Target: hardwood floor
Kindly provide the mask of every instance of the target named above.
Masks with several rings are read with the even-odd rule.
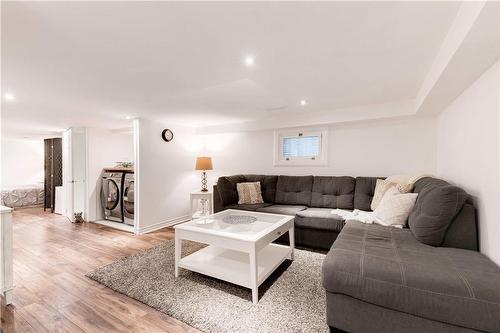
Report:
[[[4,332],[166,332],[200,332],[179,321],[141,303],[111,290],[84,276],[90,270],[141,250],[152,247],[174,237],[174,230],[166,228],[149,234],[138,236],[92,223],[72,224],[61,216],[44,212],[38,208],[17,210],[13,213],[14,247],[14,288],[13,304],[8,306],[1,305],[1,327]]]

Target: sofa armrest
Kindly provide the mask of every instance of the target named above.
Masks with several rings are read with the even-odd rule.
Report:
[[[214,213],[220,212],[220,211],[224,210],[224,207],[222,199],[217,187],[217,185],[213,185],[213,205]]]

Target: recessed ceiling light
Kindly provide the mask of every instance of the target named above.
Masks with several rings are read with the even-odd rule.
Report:
[[[300,101],[300,105],[303,106],[307,105],[307,100],[304,99]]]
[[[126,116],[125,119],[128,120],[132,119],[132,117],[130,116]]]
[[[15,96],[10,92],[8,92],[4,94],[4,99],[7,101],[11,101],[15,100]]]
[[[255,64],[255,60],[253,56],[246,56],[244,61],[245,63],[245,65],[249,66],[253,66]]]

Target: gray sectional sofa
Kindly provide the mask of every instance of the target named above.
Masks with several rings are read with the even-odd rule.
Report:
[[[240,175],[232,176],[219,178],[217,184],[214,188],[214,208],[215,212],[227,209],[238,209],[290,215],[295,215],[295,238],[296,245],[305,247],[328,250],[331,246],[342,229],[344,222],[343,218],[330,213],[332,208],[338,208],[351,210],[355,208],[366,209],[366,204],[355,205],[355,185],[356,179],[351,177],[329,177],[295,176]],[[236,184],[242,182],[250,182],[252,181],[260,181],[264,204],[250,205],[238,205],[238,195],[236,189]]]
[[[323,285],[326,291],[327,311],[327,322],[332,331],[367,332],[500,332],[500,268],[485,256],[478,252],[477,224],[475,211],[464,191],[440,179],[424,178],[415,183],[414,191],[419,193],[416,204],[408,220],[409,228],[399,229],[352,221],[344,221],[342,217],[332,214],[331,210],[336,208],[369,210],[378,177],[338,177],[238,175],[220,178],[214,188],[214,210],[237,209],[295,215],[295,241],[298,246],[328,250],[323,265]],[[265,203],[256,205],[238,205],[237,182],[260,181]]]

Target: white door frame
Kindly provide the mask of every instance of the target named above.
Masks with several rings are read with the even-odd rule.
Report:
[[[141,192],[140,187],[140,148],[139,150],[140,136],[139,125],[140,119],[137,118],[133,120],[133,133],[134,155],[134,232],[136,235],[139,234],[140,218],[140,196]]]
[[[72,143],[72,130],[71,128],[63,132],[62,136],[63,154],[63,186],[65,198],[65,202],[64,215],[72,222],[74,222],[73,209],[73,193],[72,170],[72,151],[71,147]]]
[[[87,178],[88,162],[87,141],[86,128],[70,128],[63,133],[63,184],[65,196],[65,206],[64,215],[72,222],[74,222],[74,215],[75,211],[74,207],[75,191],[75,181],[83,182],[82,187],[84,192],[82,197],[83,217],[85,219],[88,211],[87,188]],[[74,160],[75,160],[74,155],[75,150],[73,137],[77,131],[79,134],[83,133],[84,137],[85,150],[84,158],[85,156],[84,170],[83,175],[84,179],[75,180],[74,169],[75,169]]]

